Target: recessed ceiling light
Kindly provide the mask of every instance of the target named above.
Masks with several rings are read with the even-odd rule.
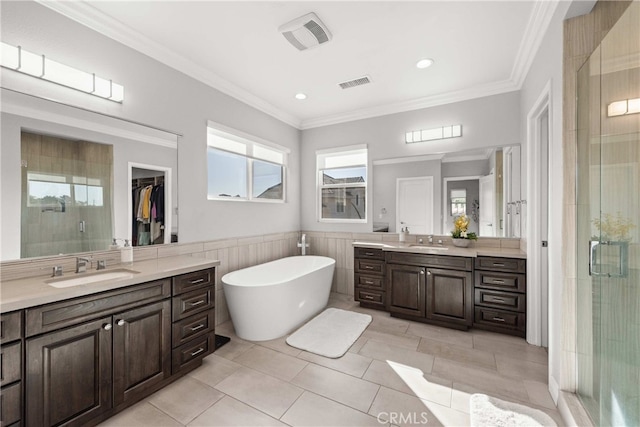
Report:
[[[307,98],[307,95],[303,93],[297,93],[295,96],[295,98],[299,100],[303,100]]]
[[[428,58],[426,59],[422,59],[416,63],[416,67],[422,69],[427,68],[433,64],[435,60]]]

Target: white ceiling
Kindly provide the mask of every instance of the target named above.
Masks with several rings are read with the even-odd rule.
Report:
[[[170,1],[119,1],[41,2],[45,5],[282,120],[301,129],[426,107],[519,89],[557,3],[545,0],[475,1]],[[312,49],[298,52],[277,30],[279,26],[309,12],[315,12],[334,36],[331,41]],[[336,83],[369,75],[372,84],[343,90]],[[436,64],[426,69],[418,69],[415,65],[420,58],[433,58]],[[307,94],[308,98],[302,102],[293,98],[298,91]]]

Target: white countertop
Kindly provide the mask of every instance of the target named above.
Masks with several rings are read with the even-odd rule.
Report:
[[[486,256],[497,257],[504,257],[526,259],[526,253],[519,249],[512,248],[478,247],[463,248],[452,246],[445,246],[424,244],[420,245],[412,243],[378,242],[354,241],[353,247],[376,248],[391,252],[401,252],[423,254],[468,257]]]
[[[104,272],[125,269],[137,272],[126,277],[107,280],[63,288],[57,288],[46,283],[54,278],[41,276],[0,282],[0,312],[4,313],[16,310],[40,305],[111,290],[204,269],[220,265],[220,261],[193,257],[184,255],[180,256],[148,260],[136,262],[129,265],[119,265],[103,270]],[[77,274],[73,273],[64,273],[64,278],[79,278],[84,274],[88,277],[95,273],[95,269],[90,272]]]

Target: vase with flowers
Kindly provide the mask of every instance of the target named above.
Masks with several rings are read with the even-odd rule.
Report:
[[[468,247],[472,240],[478,240],[477,233],[468,231],[469,221],[469,217],[463,214],[458,216],[454,218],[454,228],[452,231],[452,238],[454,246],[461,247]]]

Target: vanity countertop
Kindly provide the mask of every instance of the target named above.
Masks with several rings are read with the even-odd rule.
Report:
[[[391,252],[402,252],[423,254],[452,256],[469,257],[487,256],[496,257],[504,257],[526,259],[526,253],[519,249],[513,248],[485,247],[484,246],[467,248],[463,248],[452,246],[444,246],[424,244],[420,245],[412,243],[388,242],[376,242],[357,241],[353,242],[353,247],[376,248]]]
[[[0,282],[0,309],[2,313],[92,294],[161,279],[213,267],[220,265],[220,261],[200,258],[185,255],[181,256],[153,259],[135,262],[129,265],[118,265],[101,271],[104,272],[130,270],[136,272],[123,277],[103,280],[91,283],[61,288],[50,286],[47,281],[62,279],[41,276]],[[90,278],[97,273],[93,270],[90,272],[78,274],[66,272],[63,278],[80,278],[85,273]]]

